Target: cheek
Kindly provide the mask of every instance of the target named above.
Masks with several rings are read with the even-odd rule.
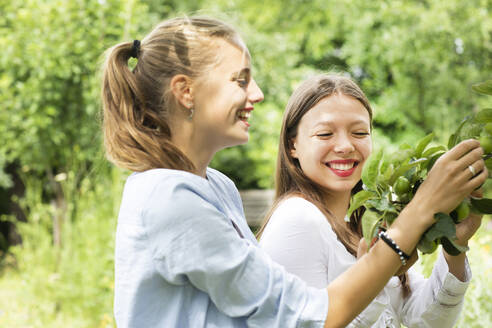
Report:
[[[361,140],[357,143],[359,151],[360,152],[365,159],[366,159],[371,155],[372,151],[372,139],[368,138],[369,139]]]

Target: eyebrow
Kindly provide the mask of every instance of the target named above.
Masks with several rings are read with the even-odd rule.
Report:
[[[321,125],[331,125],[335,124],[334,122],[330,121],[320,121],[313,126],[316,127],[317,127]],[[351,122],[350,126],[356,125],[359,124],[364,124],[364,125],[368,123],[367,121],[361,120],[358,120]]]

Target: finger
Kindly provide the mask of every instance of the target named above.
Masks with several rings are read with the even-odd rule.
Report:
[[[471,197],[479,199],[483,198],[483,188],[481,188],[474,190],[470,195]]]
[[[468,166],[472,166],[478,161],[483,161],[482,157],[483,155],[483,148],[479,147],[472,150],[463,156],[458,160],[459,169],[464,169],[468,167]]]
[[[484,160],[480,159],[469,165],[458,170],[459,178],[465,180],[465,181],[473,178],[479,175],[485,169],[485,165]]]
[[[463,190],[468,191],[468,193],[470,193],[476,189],[484,183],[488,177],[488,171],[486,167],[484,167],[481,172],[467,181],[463,183]],[[471,174],[470,172],[465,172],[467,173],[461,173],[463,174],[469,178]]]
[[[464,156],[464,155],[477,148],[480,147],[480,143],[477,140],[473,139],[469,139],[461,142],[446,153],[446,154],[442,156],[448,158],[451,160],[456,160]]]

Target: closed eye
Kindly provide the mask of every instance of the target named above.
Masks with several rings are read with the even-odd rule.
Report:
[[[316,135],[316,136],[321,137],[329,137],[333,135],[333,133],[319,133],[317,134]]]
[[[240,78],[236,79],[236,80],[239,85],[239,86],[244,87],[246,87],[249,83],[249,79],[243,79]]]
[[[357,132],[352,134],[355,134],[353,135],[360,137],[364,136],[368,136],[371,134],[367,132]]]

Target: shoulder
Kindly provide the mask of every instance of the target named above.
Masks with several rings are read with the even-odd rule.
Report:
[[[212,187],[220,193],[228,202],[231,201],[237,208],[240,213],[243,213],[242,203],[240,195],[238,190],[236,186],[232,180],[224,174],[217,170],[212,168],[207,168],[207,177]]]
[[[235,186],[234,182],[231,179],[221,172],[217,170],[210,167],[208,167],[206,172],[208,178],[222,183],[228,186]]]
[[[315,204],[299,196],[293,196],[281,201],[272,214],[268,222],[262,235],[262,239],[269,239],[275,236],[290,236],[294,234],[312,239],[312,242],[319,241],[328,248],[338,243],[338,238],[327,218]]]
[[[127,180],[124,190],[122,204],[122,209],[129,208],[138,208],[144,216],[146,212],[159,210],[169,213],[173,213],[178,209],[182,211],[191,210],[197,206],[203,206],[203,203],[213,202],[214,198],[206,179],[185,171],[164,169],[154,169],[146,171],[132,174]]]
[[[309,201],[301,197],[297,196],[292,196],[280,202],[279,204],[272,214],[271,220],[278,220],[287,221],[294,219],[298,223],[306,224],[316,226],[326,224],[330,225],[325,216],[316,205]]]
[[[262,238],[266,239],[274,235],[284,235],[286,236],[294,234],[314,237],[316,236],[320,236],[320,232],[325,229],[331,230],[331,226],[321,211],[312,203],[301,197],[290,197],[280,202],[273,212],[265,228]]]
[[[167,169],[152,169],[141,172],[136,172],[129,176],[126,183],[125,188],[137,188],[143,190],[151,190],[157,186],[164,184],[169,186],[182,184],[189,185],[190,187],[199,189],[205,187],[206,187],[206,179],[186,171]]]
[[[231,179],[221,172],[215,169],[209,167],[208,169],[207,167],[207,177],[210,183],[211,183],[219,189],[224,192],[229,192],[238,193],[237,189],[234,183]]]

